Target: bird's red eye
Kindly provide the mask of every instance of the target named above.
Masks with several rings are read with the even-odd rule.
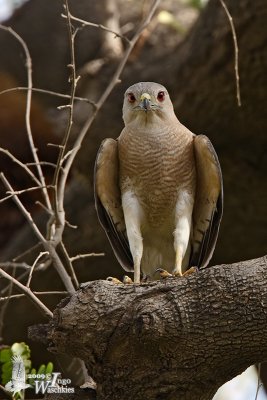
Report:
[[[136,99],[133,93],[128,93],[128,100],[130,103],[134,103],[136,100]]]
[[[157,96],[158,101],[160,101],[160,102],[164,101],[165,97],[165,95],[164,91],[160,91]]]

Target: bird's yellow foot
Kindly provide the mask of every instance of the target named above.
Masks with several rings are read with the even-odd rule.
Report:
[[[121,284],[124,282],[122,282],[118,279],[114,277],[107,277],[106,280],[115,284]]]
[[[181,274],[178,272],[176,272],[172,274],[165,270],[160,268],[155,271],[155,272],[159,272],[161,278],[176,277],[183,277],[189,275],[198,271],[198,268],[196,267],[192,267],[190,268],[182,274]]]
[[[173,276],[178,277],[180,277],[190,275],[193,273],[197,272],[198,270],[198,268],[196,267],[191,267],[183,273],[181,275],[179,272],[175,272],[173,275]]]
[[[125,275],[125,277],[124,275],[122,281],[114,277],[107,277],[106,280],[115,284],[132,284],[133,282],[131,278]]]
[[[192,265],[192,267],[188,269],[188,270],[183,273],[183,276],[191,275],[193,273],[198,272],[198,268],[197,267],[193,267]]]

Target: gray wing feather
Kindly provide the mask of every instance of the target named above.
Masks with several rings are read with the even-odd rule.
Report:
[[[209,139],[204,135],[199,135],[194,138],[194,147],[197,179],[196,186],[196,192],[195,203],[193,213],[193,226],[192,249],[190,264],[199,268],[203,268],[207,266],[213,254],[217,240],[220,224],[223,212],[223,183],[220,165],[217,155]]]
[[[94,184],[95,204],[98,217],[101,224],[104,229],[116,256],[119,262],[124,269],[131,272],[133,271],[133,262],[126,231],[123,210],[122,211],[121,196],[119,182],[119,165],[117,141],[113,139],[105,139],[101,145],[96,158],[94,173]]]

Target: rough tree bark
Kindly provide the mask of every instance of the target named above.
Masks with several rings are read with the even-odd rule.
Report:
[[[55,311],[53,319],[48,328],[48,340],[50,344],[50,350],[79,357],[85,361],[92,376],[97,383],[97,399],[124,400],[175,400],[209,400],[221,385],[243,371],[250,365],[267,359],[267,283],[266,279],[267,257],[230,265],[216,266],[184,278],[169,278],[165,280],[137,285],[119,285],[106,281],[97,281],[86,283],[71,297],[62,301]]]

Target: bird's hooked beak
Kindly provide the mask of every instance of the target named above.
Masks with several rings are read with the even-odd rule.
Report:
[[[147,93],[143,93],[140,97],[140,102],[135,108],[134,106],[134,110],[139,110],[144,111],[146,112],[161,108],[156,103],[152,102],[152,100],[151,96]]]
[[[140,98],[141,101],[139,105],[141,109],[144,109],[146,111],[151,110],[151,96],[147,93],[143,93]]]

